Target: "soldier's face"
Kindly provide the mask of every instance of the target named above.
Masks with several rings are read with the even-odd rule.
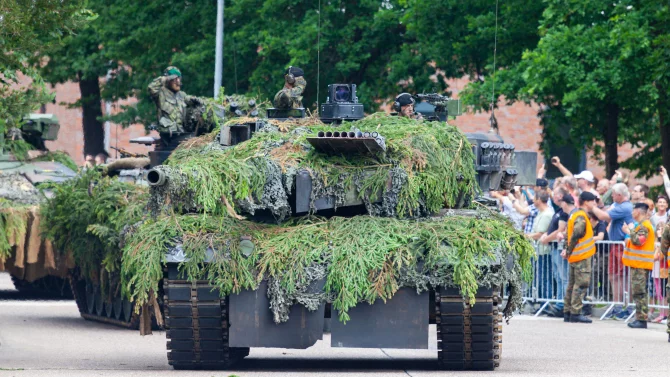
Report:
[[[414,114],[414,105],[412,104],[407,104],[409,105],[402,106],[401,109],[401,113],[403,116],[410,117]]]
[[[171,90],[175,92],[176,92],[180,91],[181,87],[181,79],[182,78],[178,77],[169,82],[168,87]]]

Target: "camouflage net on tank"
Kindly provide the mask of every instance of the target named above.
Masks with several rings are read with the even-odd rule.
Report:
[[[44,198],[40,191],[33,186],[31,182],[20,173],[4,173],[0,172],[0,266],[8,258],[12,256],[13,249],[19,241],[25,237],[28,225],[28,220],[31,209],[38,205]]]
[[[314,311],[324,301],[332,302],[342,321],[349,320],[348,310],[360,302],[391,298],[400,286],[414,287],[420,292],[439,286],[456,286],[472,301],[479,286],[510,286],[512,293],[504,315],[509,317],[521,300],[519,293],[522,280],[530,280],[530,259],[534,252],[531,244],[504,219],[486,209],[474,211],[468,216],[447,212],[441,217],[429,217],[447,208],[466,205],[476,194],[472,150],[464,134],[451,126],[377,114],[341,127],[377,132],[386,137],[387,152],[376,156],[327,156],[315,151],[305,137],[334,128],[311,117],[294,122],[261,121],[266,125],[249,140],[233,147],[220,147],[211,135],[185,143],[172,154],[166,166],[158,167],[168,176],[167,185],[152,188],[150,204],[154,216],[127,234],[122,269],[126,292],[141,305],[158,289],[165,251],[180,246],[189,259],[180,265],[190,279],[207,279],[225,295],[247,289],[257,289],[261,281],[268,280],[268,295],[275,322],[286,322],[291,305],[299,303]],[[289,200],[297,171],[309,172],[312,183],[310,203],[313,210],[316,198],[331,197],[336,207],[344,205],[347,192],[355,191],[371,216],[321,218],[310,216],[295,218]],[[275,226],[247,220],[259,211],[266,211],[273,215]],[[241,237],[251,237],[255,245],[254,252],[246,256],[238,249]],[[259,120],[239,118],[227,121],[229,125]],[[215,250],[213,259],[203,266],[208,250]],[[507,259],[514,261],[508,270]]]
[[[193,214],[165,216],[143,222],[126,240],[122,270],[127,292],[140,304],[147,302],[152,291],[157,291],[162,275],[162,264],[165,252],[179,245],[189,259],[179,266],[189,279],[207,279],[225,295],[247,289],[257,289],[263,278],[269,281],[268,293],[275,322],[287,321],[290,306],[299,303],[312,310],[325,300],[331,301],[343,322],[349,319],[348,310],[361,302],[374,302],[377,298],[388,299],[402,286],[410,286],[422,291],[437,286],[454,286],[460,288],[464,296],[473,300],[479,286],[502,286],[509,283],[515,293],[523,280],[529,281],[531,272],[530,259],[534,253],[532,245],[504,219],[485,210],[467,216],[459,215],[412,220],[365,216],[324,218],[309,217],[292,220],[281,225],[271,225],[231,218]],[[240,248],[241,237],[250,237],[255,246],[251,255],[245,255]],[[520,296],[512,295],[504,314],[510,316],[515,306],[521,303]],[[204,265],[209,250],[215,250],[213,259]],[[324,278],[325,286],[317,291],[314,287]],[[509,271],[506,263],[509,257],[515,262]]]
[[[0,267],[6,260],[12,256],[12,251],[17,242],[25,237],[27,231],[28,221],[28,217],[31,206],[14,203],[4,198],[0,198]],[[0,181],[8,178],[7,175],[0,175]]]
[[[355,129],[375,131],[386,137],[387,152],[376,156],[329,156],[316,152],[305,137],[334,128],[308,118],[295,123],[268,121],[269,126],[254,134],[253,139],[229,148],[218,148],[202,143],[178,148],[168,161],[169,175],[175,177],[168,190],[156,189],[152,191],[153,208],[159,209],[160,204],[169,204],[165,209],[181,211],[187,208],[210,214],[238,216],[243,213],[253,214],[259,210],[269,210],[279,223],[293,215],[283,199],[289,196],[294,176],[298,170],[306,170],[312,178],[312,207],[314,199],[325,196],[333,196],[336,207],[343,204],[347,191],[356,190],[372,216],[423,217],[444,208],[454,207],[467,198],[474,197],[476,188],[472,163],[474,156],[465,135],[456,128],[439,122],[422,123],[409,119],[376,114],[346,126]],[[182,198],[192,198],[191,202],[184,204]]]
[[[41,206],[41,212],[43,236],[51,240],[60,254],[70,253],[82,276],[98,281],[104,287],[108,283],[104,278],[119,270],[122,258],[120,245],[122,229],[128,224],[134,224],[144,217],[148,195],[146,187],[122,182],[117,179],[103,176],[101,172],[94,169],[88,169],[75,178],[53,186],[53,197],[45,201]]]
[[[152,188],[148,202],[151,216],[144,216],[143,195],[101,177],[83,178],[63,187],[45,209],[51,219],[49,234],[63,248],[81,248],[80,263],[91,266],[123,262],[120,267],[122,289],[140,308],[160,289],[166,252],[180,246],[189,259],[179,266],[189,279],[208,280],[224,295],[258,287],[263,280],[268,281],[268,295],[275,322],[286,322],[291,305],[300,304],[312,310],[325,301],[331,302],[341,321],[349,320],[348,310],[361,302],[390,299],[400,287],[407,286],[423,291],[436,286],[455,286],[472,301],[479,286],[510,285],[513,293],[504,314],[510,316],[514,307],[522,302],[518,293],[523,280],[530,280],[533,246],[503,218],[483,208],[468,213],[442,211],[468,201],[464,199],[476,195],[472,151],[464,135],[454,127],[439,123],[420,123],[410,119],[376,115],[342,126],[378,132],[386,137],[387,153],[376,156],[327,156],[316,152],[305,137],[334,128],[309,117],[294,123],[270,121],[251,139],[228,149],[217,144],[213,134],[186,141],[171,155],[167,165],[158,168],[168,176],[166,185]],[[346,193],[355,190],[371,215],[326,218],[310,215],[296,218],[289,203],[296,174],[303,169],[312,176],[311,206],[318,197],[333,196],[336,206],[344,204]],[[93,241],[108,253],[88,256],[82,252]],[[272,215],[271,224],[248,220],[262,210]],[[250,238],[255,247],[247,254],[239,247],[242,239]],[[112,252],[121,242],[124,253]],[[230,122],[243,122],[249,119],[239,118]],[[506,260],[514,260],[508,270]],[[101,225],[90,227],[83,222]]]

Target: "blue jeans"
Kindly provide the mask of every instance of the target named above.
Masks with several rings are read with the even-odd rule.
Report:
[[[537,279],[538,294],[538,298],[549,299],[553,297],[553,269],[551,257],[551,254],[547,254],[538,256],[537,273],[536,279]]]
[[[568,280],[568,261],[561,256],[560,254],[562,250],[558,250],[557,243],[552,243],[551,259],[552,263],[553,273],[554,280],[556,281],[556,298],[561,301],[564,297],[567,286]],[[563,301],[556,304],[556,309],[563,310]]]

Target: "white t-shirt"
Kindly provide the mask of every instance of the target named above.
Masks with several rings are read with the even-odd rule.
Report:
[[[502,211],[503,215],[507,216],[513,222],[514,226],[517,230],[522,230],[522,226],[525,216],[517,211],[514,207],[512,202],[508,197],[503,197],[502,202]]]
[[[659,213],[657,212],[653,214],[650,218],[650,220],[654,228],[656,228],[656,227],[659,222],[663,222],[667,223],[668,221],[668,211],[666,211],[664,215],[659,215]]]

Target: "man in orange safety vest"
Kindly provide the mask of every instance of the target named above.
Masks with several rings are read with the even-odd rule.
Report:
[[[636,306],[636,320],[627,325],[631,328],[647,328],[648,308],[648,296],[647,289],[650,271],[653,269],[655,253],[655,238],[654,228],[647,216],[649,206],[643,202],[639,202],[634,205],[632,215],[635,221],[638,225],[632,230],[626,225],[623,226],[623,231],[630,236],[627,241],[622,259],[623,264],[630,268],[631,294]]]
[[[567,248],[563,253],[563,257],[567,259],[569,264],[569,271],[568,284],[564,298],[564,321],[575,323],[592,323],[591,319],[582,314],[583,300],[590,284],[592,269],[592,258],[596,251],[595,242],[593,238],[593,231],[588,214],[596,204],[597,197],[586,190],[579,195],[579,207],[571,210],[567,226]]]

